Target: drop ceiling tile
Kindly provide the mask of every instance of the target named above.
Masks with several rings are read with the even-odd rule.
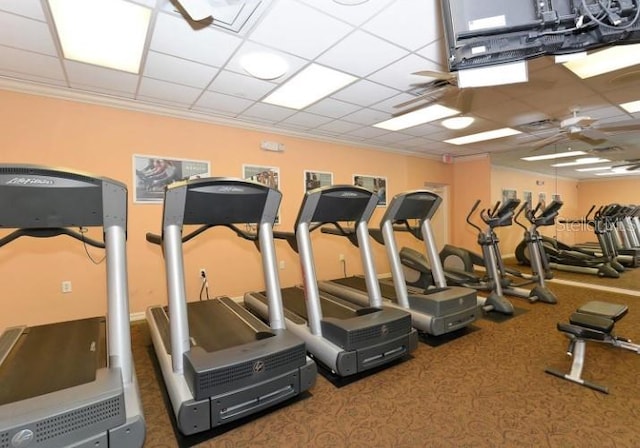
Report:
[[[405,93],[400,93],[384,100],[371,105],[370,108],[382,111],[387,113],[390,115],[397,112],[402,109],[394,107],[395,106],[412,99],[416,98],[416,96]]]
[[[55,79],[47,78],[42,76],[22,73],[14,72],[9,70],[5,70],[0,67],[0,79],[4,78],[19,82],[23,82],[27,85],[32,83],[35,85],[52,86],[64,89],[68,88],[66,81],[62,79]]]
[[[330,118],[305,112],[299,112],[282,121],[278,124],[300,126],[306,128],[306,129],[315,128],[331,121],[332,119]]]
[[[147,54],[143,75],[148,77],[193,87],[205,88],[210,83],[214,76],[218,73],[218,69],[210,66],[164,54],[152,51]]]
[[[343,120],[351,122],[359,123],[365,125],[372,125],[388,119],[390,117],[386,113],[370,109],[362,109],[342,118]]]
[[[427,137],[435,133],[440,132],[444,129],[441,125],[434,124],[438,122],[430,122],[432,123],[427,123],[401,130],[404,133],[412,136],[421,137]]]
[[[366,80],[361,80],[356,82],[355,82],[335,93],[331,96],[332,98],[363,106],[368,106],[381,101],[398,94],[398,91]]]
[[[333,118],[339,118],[360,109],[362,107],[331,98],[326,98],[306,108],[305,110],[312,113]]]
[[[71,86],[85,89],[91,86],[102,89],[102,91],[106,90],[114,92],[120,92],[135,93],[138,84],[139,76],[134,74],[122,71],[110,69],[93,65],[67,60],[65,63],[65,69]]]
[[[410,50],[414,51],[439,38],[442,34],[441,15],[436,0],[404,0],[393,2],[382,12],[361,27],[387,40]]]
[[[0,46],[0,70],[4,70],[44,78],[59,80],[65,80],[60,61],[56,58],[51,56],[19,50],[3,46]]]
[[[203,93],[193,107],[194,110],[209,110],[222,113],[229,115],[235,115],[240,113],[254,103],[248,100],[228,95],[208,91]]]
[[[225,70],[221,71],[208,88],[208,90],[216,92],[239,97],[251,100],[259,100],[265,96],[271,91],[277,87],[277,84],[232,72]]]
[[[191,105],[197,99],[202,90],[194,88],[171,83],[150,78],[143,77],[138,91],[138,96],[170,103],[181,105]]]
[[[326,1],[318,2],[318,0],[301,0],[301,2],[331,15],[336,18],[354,25],[360,25],[376,14],[386,6],[394,0],[369,0],[363,3],[356,5],[346,5],[331,1]]]
[[[7,46],[53,56],[57,55],[56,49],[48,27],[46,23],[39,21],[4,12],[0,12],[0,43]]]
[[[377,128],[369,127],[362,127],[362,128],[349,132],[344,135],[351,137],[360,137],[366,139],[374,138],[380,136],[389,132],[389,131]]]
[[[218,67],[222,67],[241,43],[241,39],[228,33],[210,28],[205,28],[197,30],[192,29],[182,17],[159,13],[157,18],[149,49],[188,60]]]
[[[341,134],[356,130],[362,127],[362,125],[354,123],[351,123],[343,121],[336,120],[318,127],[317,129],[320,130]]]
[[[45,21],[45,17],[40,0],[2,0],[0,3],[0,10],[9,12],[30,18]]]
[[[319,57],[317,61],[322,64],[359,76],[365,76],[399,59],[408,55],[407,51],[397,46],[387,42],[368,33],[362,31],[356,30]],[[358,58],[358,63],[354,64],[354,58]]]
[[[340,40],[353,29],[353,27],[318,11],[306,5],[291,1],[277,3],[249,35],[249,40],[305,58],[313,59]]]
[[[440,70],[439,66],[433,62],[414,54],[410,54],[404,58],[372,74],[368,79],[393,88],[403,91],[411,89],[411,84],[417,82],[424,81],[424,77],[411,76],[412,73],[422,70]]]
[[[85,85],[78,83],[74,83],[70,86],[76,91],[82,91],[88,94],[99,95],[105,95],[111,97],[121,98],[126,99],[135,99],[135,88],[131,91],[124,91],[121,89],[117,90],[99,86],[93,85]]]
[[[437,40],[427,45],[416,52],[416,53],[425,58],[436,63],[440,67],[439,70],[443,72],[448,72],[447,54],[446,49],[444,38],[440,38]]]
[[[245,118],[255,118],[263,120],[266,122],[275,123],[285,119],[297,112],[295,110],[273,105],[262,103],[256,103],[246,110],[242,115]]]
[[[288,53],[272,49],[272,48],[249,41],[242,42],[242,44],[226,65],[225,70],[233,71],[240,74],[247,75],[247,73],[241,65],[240,61],[243,56],[253,53],[257,53],[264,52],[279,56],[287,62],[289,69],[286,73],[272,82],[281,82],[285,80],[296,73],[310,62],[309,60],[297,57]]]
[[[388,132],[388,133],[378,136],[372,139],[374,141],[379,143],[392,144],[399,143],[411,139],[415,139],[412,136],[398,132]]]

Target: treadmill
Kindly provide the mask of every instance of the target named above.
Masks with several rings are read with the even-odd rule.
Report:
[[[387,299],[389,306],[406,310],[411,314],[413,325],[419,331],[436,336],[452,332],[468,326],[478,318],[479,312],[475,290],[463,287],[442,285],[436,288],[425,290],[407,286],[405,280],[394,233],[394,224],[414,219],[422,221],[422,234],[427,248],[427,252],[435,262],[436,270],[442,270],[430,222],[442,199],[433,193],[423,189],[399,194],[392,199],[381,221],[380,233],[371,232],[374,239],[385,246],[391,269],[393,281],[378,280],[383,299]],[[365,278],[360,275],[318,282],[321,290],[364,306],[368,300]],[[321,229],[325,233],[336,233],[348,236],[354,232],[345,232],[338,225],[338,232],[325,228]],[[358,243],[351,238],[352,243]]]
[[[273,239],[273,226],[282,197],[279,191],[258,183],[228,178],[207,178],[176,182],[165,188],[162,235],[147,234],[147,241],[163,245],[168,296],[168,308],[160,305],[148,307],[146,314],[154,347],[179,430],[186,435],[202,432],[258,412],[294,397],[313,386],[317,370],[314,362],[306,356],[305,342],[285,329]],[[269,325],[265,324],[229,297],[218,297],[210,300],[187,302],[183,260],[183,243],[194,238],[210,227],[225,226],[234,230],[237,223],[252,223],[258,225],[257,242],[260,249],[267,292]],[[201,225],[196,231],[182,237],[184,225]]]
[[[20,326],[7,328],[0,336],[0,448],[16,447],[43,448],[67,446],[80,447],[142,447],[145,437],[145,426],[132,358],[130,334],[126,254],[127,190],[125,185],[116,181],[79,172],[33,165],[5,165],[0,165],[0,228],[15,230],[0,239],[0,248],[23,236],[42,238],[66,235],[93,246],[105,249],[107,289],[107,315],[30,327]],[[72,228],[99,227],[103,229],[104,241],[93,240]]]
[[[287,328],[304,339],[311,356],[338,376],[344,377],[362,372],[402,358],[417,348],[417,333],[411,326],[411,315],[404,310],[382,306],[382,301],[376,274],[372,251],[369,244],[367,223],[376,207],[378,200],[376,195],[364,188],[348,185],[325,186],[308,191],[305,195],[295,225],[295,234],[280,232],[275,236],[288,239],[292,247],[299,253],[305,287],[295,286],[282,289]],[[310,226],[315,230],[321,223],[351,221],[356,223],[357,236],[370,300],[368,306],[360,306],[326,293],[319,293],[315,269],[310,231]],[[245,306],[263,318],[267,317],[267,299],[263,291],[245,294]]]

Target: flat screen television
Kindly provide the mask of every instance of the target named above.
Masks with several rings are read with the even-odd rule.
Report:
[[[636,43],[640,42],[640,0],[441,0],[449,69],[453,71],[519,61],[545,55],[554,55],[576,53],[606,45]]]

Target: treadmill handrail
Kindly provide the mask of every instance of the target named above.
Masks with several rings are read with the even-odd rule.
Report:
[[[251,241],[258,241],[259,238],[257,232],[255,233],[245,231],[233,224],[222,224],[218,226],[227,227],[234,231],[239,236],[244,239]],[[188,234],[182,236],[182,242],[185,243],[199,235],[205,231],[217,225],[203,225]],[[162,236],[151,232],[147,232],[145,237],[148,242],[158,245],[162,245]]]
[[[0,238],[0,247],[4,246],[17,239],[24,236],[40,238],[45,238],[54,237],[62,235],[67,235],[73,238],[95,247],[105,249],[105,243],[85,236],[83,233],[74,231],[66,228],[44,228],[22,229],[22,228],[14,231],[2,238]]]

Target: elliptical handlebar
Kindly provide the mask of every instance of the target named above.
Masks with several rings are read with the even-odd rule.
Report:
[[[526,231],[528,230],[526,226],[519,221],[518,218],[522,213],[525,210],[529,211],[530,207],[530,203],[526,201],[525,201],[518,210],[513,219],[515,223],[525,230]]]
[[[477,230],[481,233],[482,229],[471,221],[470,219],[473,214],[477,209],[481,202],[482,201],[478,199],[474,204],[471,209],[466,218],[466,222]],[[483,211],[484,213],[484,209],[481,213],[481,217]]]

